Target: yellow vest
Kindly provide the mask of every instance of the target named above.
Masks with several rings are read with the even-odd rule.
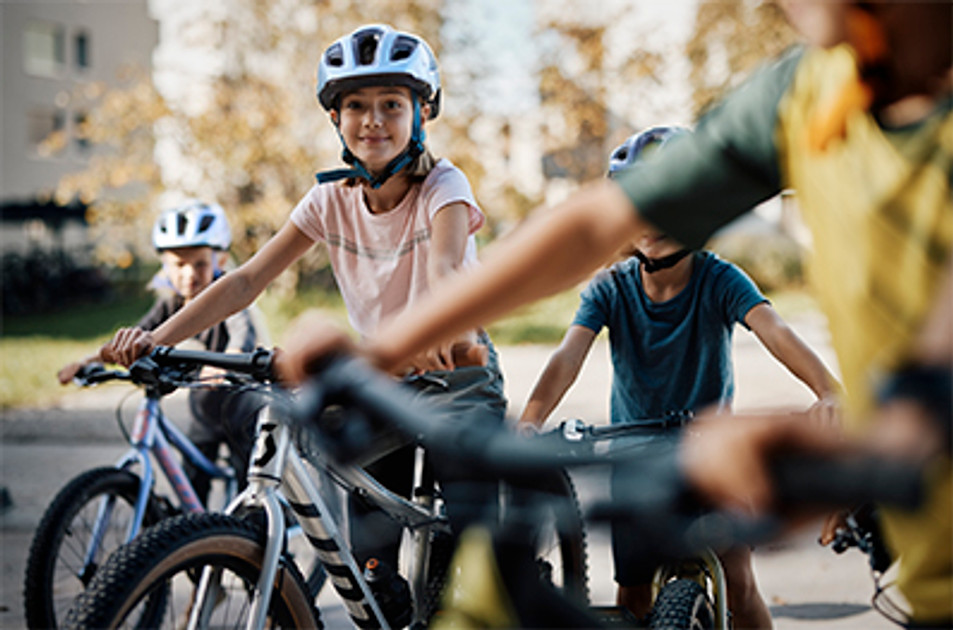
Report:
[[[953,202],[950,179],[953,168],[953,113],[947,108],[916,127],[885,132],[869,114],[857,112],[848,119],[845,137],[832,142],[822,154],[809,148],[806,131],[810,122],[857,73],[849,48],[842,47],[827,51],[816,50],[806,53],[780,106],[777,141],[784,181],[797,191],[801,212],[813,235],[813,256],[808,270],[820,304],[828,317],[833,343],[841,369],[855,430],[873,417],[874,394],[878,378],[902,362],[929,311],[953,248]],[[953,488],[948,461],[925,509],[913,515],[887,514],[886,523],[888,542],[902,557],[898,583],[919,621],[953,620]]]

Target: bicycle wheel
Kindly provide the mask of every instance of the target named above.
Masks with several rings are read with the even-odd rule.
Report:
[[[586,534],[576,491],[568,472],[561,470],[550,475],[537,477],[527,489],[537,496],[533,499],[541,508],[532,512],[537,533],[535,543],[535,561],[541,580],[550,584],[568,598],[578,604],[588,605]]]
[[[695,581],[688,579],[677,579],[663,586],[657,597],[651,613],[649,627],[654,630],[711,630],[714,626],[714,608],[704,588]]]
[[[31,628],[56,628],[66,613],[74,598],[82,592],[111,553],[124,543],[134,516],[134,505],[140,488],[140,479],[130,472],[113,468],[99,468],[85,472],[71,481],[59,492],[45,512],[35,533],[28,556],[24,591],[27,626]],[[87,562],[86,556],[93,533],[93,528],[103,499],[110,499],[111,513],[93,558]],[[144,517],[143,527],[153,524],[162,517],[155,497],[150,497]]]
[[[262,528],[252,520],[241,520],[226,515],[205,513],[187,515],[166,519],[114,554],[70,610],[64,627],[73,629],[138,627],[159,628],[176,628],[188,621],[194,588],[206,566],[216,570],[214,607],[204,627],[227,628],[245,628],[264,553]],[[268,627],[293,628],[322,628],[303,578],[292,560],[284,557],[280,564],[270,605]],[[165,608],[155,614],[148,609],[157,592],[166,592],[168,596],[161,596]]]

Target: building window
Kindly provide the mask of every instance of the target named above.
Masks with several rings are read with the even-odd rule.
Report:
[[[77,112],[74,116],[73,123],[75,145],[84,154],[91,146],[88,136],[87,122],[88,116],[86,112]]]
[[[62,26],[51,22],[29,21],[23,35],[23,55],[25,72],[32,75],[55,77],[62,73],[65,61],[64,38],[64,30]]]
[[[90,68],[90,35],[85,31],[78,31],[74,37],[74,53],[75,57],[74,62],[77,69],[83,70]]]
[[[65,147],[65,127],[66,119],[64,109],[36,108],[28,114],[28,140],[40,156],[47,157],[59,152]]]

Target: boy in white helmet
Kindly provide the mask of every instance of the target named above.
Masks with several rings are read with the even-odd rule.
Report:
[[[223,273],[222,269],[231,241],[231,234],[226,215],[220,206],[199,201],[190,201],[161,213],[153,227],[152,242],[162,261],[162,269],[149,285],[158,292],[156,302],[135,326],[140,329],[153,330],[199,295]],[[229,445],[231,464],[238,473],[242,485],[252,442],[255,413],[262,403],[258,397],[244,393],[236,395],[225,390],[192,389],[188,395],[192,418],[186,434],[206,457],[214,459],[222,442]],[[194,335],[188,342],[203,350],[249,352],[267,343],[267,333],[247,308],[229,318]],[[210,477],[185,462],[186,471],[199,499],[206,503],[210,486]],[[68,384],[82,366],[100,360],[98,353],[62,367],[57,376],[62,384]]]
[[[319,62],[317,95],[340,136],[346,168],[317,174],[318,183],[302,198],[283,227],[251,259],[218,282],[185,309],[153,331],[123,329],[102,349],[105,357],[127,364],[156,345],[172,344],[210,326],[247,306],[273,279],[318,242],[324,243],[353,328],[363,337],[372,335],[381,323],[397,315],[421,299],[439,279],[477,263],[474,234],[485,221],[464,174],[446,159],[436,160],[424,146],[426,124],[437,116],[441,105],[441,87],[437,61],[427,43],[418,36],[377,24],[364,26],[330,44]],[[505,406],[501,374],[493,347],[484,331],[472,331],[395,368],[394,373],[428,373],[434,378],[418,381],[419,392],[439,404],[452,407],[454,416],[471,415],[492,422],[502,422]],[[356,557],[362,563],[372,556],[395,567],[402,529],[378,510],[368,510],[358,499],[351,504],[351,538]],[[434,462],[452,525],[460,525],[481,515],[463,513],[465,508],[493,503],[471,495],[491,490],[459,482],[469,471],[455,470],[454,462]],[[401,449],[367,467],[384,485],[407,496],[412,489],[413,449]],[[486,365],[457,365],[466,353],[483,357]]]

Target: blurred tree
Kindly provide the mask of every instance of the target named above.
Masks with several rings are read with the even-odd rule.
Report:
[[[315,95],[317,60],[326,45],[370,20],[423,35],[439,53],[442,0],[376,0],[371,16],[364,4],[342,0],[292,0],[276,3],[266,0],[232,0],[195,4],[194,0],[161,0],[155,9],[162,34],[174,29],[161,25],[164,18],[176,20],[176,10],[188,5],[188,30],[170,35],[175,42],[165,50],[178,61],[159,60],[154,74],[129,70],[120,89],[105,90],[101,85],[79,87],[91,111],[81,131],[97,149],[84,170],[63,178],[56,193],[60,202],[78,197],[90,205],[89,219],[98,236],[98,255],[106,262],[125,266],[136,256],[150,251],[150,230],[156,211],[173,196],[215,199],[228,210],[233,230],[233,253],[242,261],[259,248],[286,219],[293,206],[314,183],[313,172],[338,165],[341,145]],[[326,258],[318,247],[278,283],[289,291],[302,273],[326,266]]]
[[[797,40],[797,35],[787,22],[782,11],[775,0],[721,0],[716,2],[701,0],[698,5],[692,35],[685,47],[685,52],[691,65],[689,80],[692,87],[692,108],[697,117],[728,89],[736,85],[760,63],[777,55]]]
[[[604,176],[609,152],[624,138],[639,128],[664,122],[680,122],[678,99],[678,22],[683,11],[659,11],[655,3],[605,0],[596,11],[591,3],[584,0],[548,0],[537,4],[539,35],[543,62],[539,75],[539,90],[544,119],[542,131],[545,144],[544,175],[578,181]]]

